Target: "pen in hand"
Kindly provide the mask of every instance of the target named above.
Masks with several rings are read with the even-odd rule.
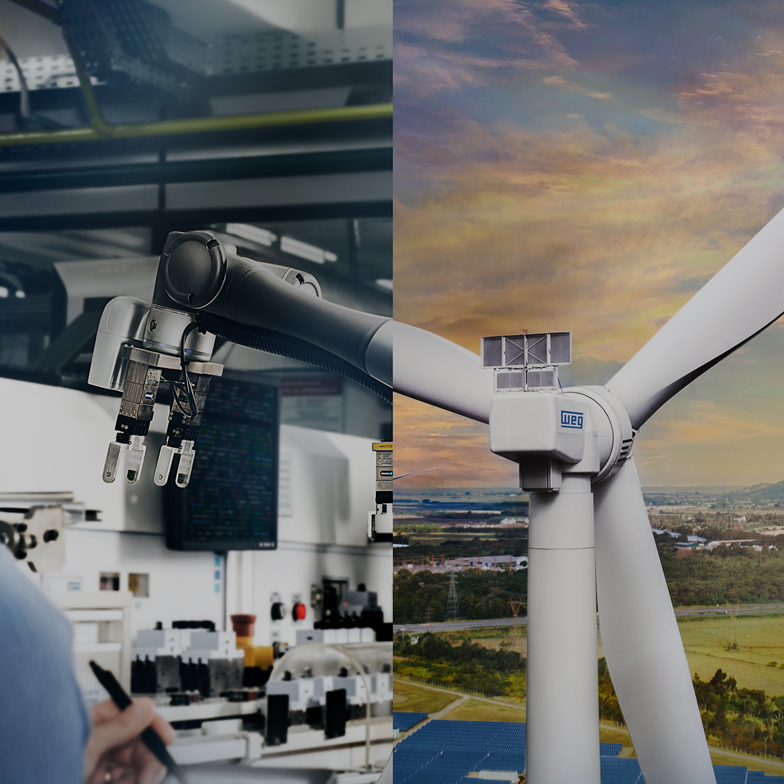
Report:
[[[182,769],[173,759],[166,749],[164,742],[152,727],[147,727],[141,734],[141,739],[154,756],[164,765],[173,776],[183,784],[188,784],[187,780]],[[102,668],[93,661],[89,661],[90,667],[101,685],[105,689],[116,706],[122,711],[132,704],[131,698],[127,695],[111,672]]]

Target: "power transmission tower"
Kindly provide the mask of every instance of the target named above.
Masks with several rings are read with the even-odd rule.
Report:
[[[508,601],[512,612],[513,617],[512,636],[519,636],[519,613],[525,602],[522,600],[514,600],[510,597]]]
[[[734,607],[727,604],[727,613],[730,620],[728,644],[724,646],[727,651],[731,651],[738,650],[740,646],[737,641],[737,621],[738,607]]]
[[[460,613],[458,597],[456,585],[456,573],[453,569],[450,573],[450,587],[447,601],[446,618],[449,619],[456,619],[460,617]]]

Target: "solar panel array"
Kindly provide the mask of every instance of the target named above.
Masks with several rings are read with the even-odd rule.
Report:
[[[633,758],[625,758],[621,759],[616,757],[602,756],[600,761],[601,765],[601,784],[644,784],[644,779],[642,775],[638,760]]]
[[[525,766],[525,725],[521,723],[434,720],[428,723],[404,739],[394,748],[394,784],[455,784],[462,782],[468,772],[476,770],[506,770],[522,772]]]
[[[784,784],[784,776],[766,776],[765,773],[758,771],[749,771],[746,780],[746,784]],[[723,784],[723,782],[719,781],[717,773],[717,780],[718,784]]]
[[[395,784],[473,784],[478,780],[466,777],[470,771],[487,770],[523,772],[525,767],[525,723],[435,720],[424,725],[398,743],[394,750],[394,772]],[[637,758],[617,758],[623,744],[600,744],[602,784],[645,784]],[[761,772],[748,770],[744,767],[714,766],[717,784],[784,784],[784,776],[767,776]],[[408,717],[426,716],[427,714],[402,713],[394,716]],[[407,726],[412,727],[422,719],[418,719]]]
[[[748,772],[746,768],[741,768],[733,766],[714,766],[714,771],[716,775],[717,784],[747,784],[747,780]],[[766,778],[761,779],[767,784],[769,780]]]
[[[714,766],[717,784],[784,784],[784,776],[766,776],[765,772],[748,770],[742,767],[728,766]]]
[[[407,731],[420,722],[428,717],[429,713],[405,712],[393,712],[393,729],[403,732]]]

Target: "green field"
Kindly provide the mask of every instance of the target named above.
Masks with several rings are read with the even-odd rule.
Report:
[[[698,673],[702,680],[709,680],[719,668],[736,679],[739,687],[764,690],[769,696],[784,695],[784,648],[784,616],[771,615],[755,617],[738,616],[735,621],[734,634],[738,649],[729,651],[724,647],[730,644],[732,620],[726,617],[684,619],[678,623],[692,674]],[[526,629],[523,625],[520,629],[521,639],[509,636],[510,627],[475,629],[460,634],[485,647],[499,649],[503,644],[524,654]],[[599,658],[605,655],[599,642]],[[766,666],[775,661],[776,667]]]
[[[395,680],[393,690],[393,710],[401,712],[419,712],[436,713],[461,697],[457,694],[451,694]]]
[[[443,719],[448,720],[492,721],[507,722],[525,722],[526,713],[524,707],[524,701],[521,707],[508,706],[476,699],[470,699],[464,703],[448,713]]]
[[[489,647],[498,648],[502,642],[509,642],[513,639],[511,621],[509,626],[496,626],[480,627],[444,632],[440,632],[437,626],[432,627],[434,632],[444,634],[453,645],[460,644],[465,640],[478,643]],[[523,638],[527,637],[527,626],[521,622],[516,628],[518,636]]]
[[[709,680],[719,668],[737,680],[738,687],[763,690],[770,696],[784,695],[784,668],[777,665],[784,664],[784,616],[740,617],[735,620],[734,633],[731,618],[691,619],[680,621],[679,626],[691,671],[698,674],[702,680]],[[732,633],[738,646],[737,650],[727,650],[726,646],[730,645]],[[777,667],[765,666],[776,661]]]
[[[527,653],[527,636],[524,634],[525,628],[521,627],[521,634],[516,636],[508,635],[499,638],[497,629],[487,630],[492,632],[492,636],[488,635],[483,638],[478,638],[472,635],[472,641],[490,649],[497,650],[504,648],[518,652],[525,657]]]
[[[678,623],[692,674],[697,673],[702,680],[709,680],[719,667],[737,680],[738,688],[762,689],[770,696],[784,695],[784,645],[784,616],[771,615],[755,617],[738,616],[735,621],[734,634],[738,649],[726,650],[731,641],[732,621],[726,617],[684,619]],[[445,633],[453,645],[459,644],[466,638],[485,647],[497,650],[504,646],[525,654],[526,627],[521,625],[519,639],[510,635],[511,627],[492,627]],[[599,658],[604,655],[599,642]],[[776,667],[768,666],[771,662],[776,662]]]

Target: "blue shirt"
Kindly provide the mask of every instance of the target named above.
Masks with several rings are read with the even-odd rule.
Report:
[[[6,547],[0,545],[0,783],[5,784],[83,784],[83,755],[89,732],[89,721],[73,671],[72,656],[72,630],[69,622],[36,585],[20,573],[16,561]]]

